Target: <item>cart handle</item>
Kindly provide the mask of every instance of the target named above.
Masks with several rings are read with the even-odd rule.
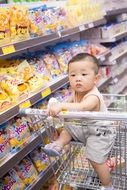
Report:
[[[83,119],[87,118],[85,119],[105,120],[118,121],[122,120],[123,121],[127,120],[127,113],[125,112],[96,112],[86,111],[80,112],[74,111],[76,112],[68,111],[62,111],[58,116],[60,118],[67,119],[71,118],[69,119]],[[19,114],[32,115],[37,115],[43,117],[49,116],[47,114],[47,110],[37,109],[33,109],[29,108],[27,109],[21,109],[19,110]]]

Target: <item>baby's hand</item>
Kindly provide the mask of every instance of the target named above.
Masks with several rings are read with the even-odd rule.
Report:
[[[51,105],[48,111],[48,114],[53,117],[57,116],[59,112],[63,111],[62,110],[62,107],[60,103],[55,104]]]

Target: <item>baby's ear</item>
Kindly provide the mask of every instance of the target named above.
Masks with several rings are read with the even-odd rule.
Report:
[[[99,74],[97,74],[95,80],[95,82],[93,83],[97,84],[101,77],[101,75]]]
[[[99,80],[101,78],[101,74],[100,73],[96,75],[96,79]]]

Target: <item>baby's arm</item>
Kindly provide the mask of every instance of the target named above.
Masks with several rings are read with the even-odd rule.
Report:
[[[86,97],[82,102],[78,103],[69,103],[63,102],[65,103],[59,103],[54,105],[50,107],[49,114],[52,116],[56,116],[59,112],[63,110],[74,111],[92,111],[96,110],[96,109],[98,106],[100,102],[99,103],[99,98],[95,95],[90,95]]]

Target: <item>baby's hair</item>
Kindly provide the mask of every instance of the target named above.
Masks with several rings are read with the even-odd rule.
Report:
[[[83,61],[89,61],[93,63],[95,67],[94,68],[95,74],[98,74],[99,70],[99,63],[98,59],[94,56],[88,53],[81,53],[76,55],[69,61],[68,65],[69,67],[69,64],[73,62],[85,60]]]

